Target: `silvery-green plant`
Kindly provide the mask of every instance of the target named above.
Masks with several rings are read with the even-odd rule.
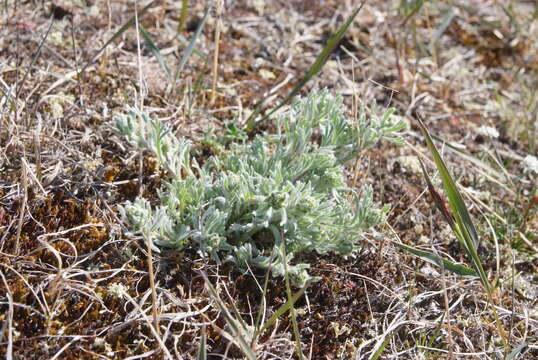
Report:
[[[341,254],[349,254],[357,249],[362,235],[384,220],[388,207],[375,207],[371,186],[364,186],[359,193],[345,185],[344,163],[384,139],[395,142],[399,140],[397,132],[405,126],[389,111],[378,117],[363,108],[356,123],[344,117],[342,99],[324,90],[294,102],[288,111],[277,121],[277,134],[259,135],[249,142],[245,140],[230,144],[227,150],[209,158],[201,167],[191,154],[191,143],[184,139],[178,139],[160,121],[131,108],[127,114],[115,118],[117,132],[122,135],[134,146],[151,150],[161,165],[170,172],[171,177],[159,192],[160,205],[152,206],[146,199],[138,198],[122,207],[121,212],[124,220],[133,231],[140,233],[153,244],[175,248],[196,247],[203,256],[210,256],[215,262],[232,261],[244,270],[248,264],[271,270],[273,276],[282,276],[286,270],[296,285],[304,284],[308,276],[308,264],[293,261],[298,254],[313,252],[324,254],[331,251]],[[274,236],[276,230],[281,236]]]

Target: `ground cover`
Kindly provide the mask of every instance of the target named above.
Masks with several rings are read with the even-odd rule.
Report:
[[[518,359],[538,358],[537,269],[537,111],[538,29],[536,5],[528,1],[367,1],[318,75],[305,84],[300,96],[322,89],[343,97],[347,119],[357,119],[363,105],[383,112],[391,106],[406,125],[402,146],[383,142],[345,164],[345,180],[350,189],[371,186],[374,203],[391,205],[385,221],[360,239],[354,255],[301,253],[300,263],[310,264],[309,274],[319,279],[305,286],[288,286],[283,277],[265,277],[265,270],[241,271],[231,263],[219,264],[202,256],[195,248],[152,250],[121,218],[121,207],[141,196],[154,206],[159,202],[159,191],[169,175],[153,152],[138,150],[116,131],[114,119],[136,106],[169,128],[175,136],[193,142],[192,155],[200,165],[235,142],[277,132],[275,116],[246,129],[257,104],[264,100],[258,120],[285,97],[308,71],[327,42],[359,5],[348,1],[227,1],[208,12],[206,3],[187,1],[124,2],[112,1],[5,1],[1,4],[0,53],[1,126],[0,131],[0,354],[9,359],[56,359],[197,358],[204,338],[209,358],[297,358],[297,335],[306,359],[439,359],[495,359],[523,343],[527,344]],[[492,298],[508,340],[508,349],[499,332],[487,295],[478,281],[455,275],[401,249],[398,243],[437,253],[460,264],[471,265],[430,195],[417,158],[422,159],[438,192],[443,195],[441,181],[417,123],[419,116],[439,141],[435,142],[458,185],[480,237],[478,253],[490,282],[495,285]],[[215,92],[213,89],[215,39],[219,39]],[[293,311],[278,313],[290,303],[294,299]],[[182,18],[182,3],[190,3]],[[269,323],[265,332],[255,325]],[[243,337],[251,354],[237,338]]]

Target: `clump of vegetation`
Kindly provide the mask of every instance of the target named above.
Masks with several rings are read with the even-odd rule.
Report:
[[[276,134],[258,135],[252,141],[243,140],[229,145],[226,151],[210,158],[201,166],[191,154],[191,144],[188,140],[176,138],[160,121],[134,109],[115,119],[118,133],[126,137],[131,145],[152,151],[161,165],[172,175],[159,193],[160,203],[153,207],[144,197],[129,202],[121,209],[123,218],[133,231],[142,234],[150,243],[173,248],[196,247],[203,256],[210,256],[215,262],[232,261],[244,270],[247,264],[271,270],[273,276],[282,276],[286,271],[297,286],[308,280],[308,264],[293,261],[297,254],[311,252],[349,254],[358,248],[358,242],[363,234],[382,222],[389,207],[376,207],[373,201],[371,187],[366,186],[358,193],[346,185],[343,164],[384,139],[398,143],[397,131],[405,127],[390,110],[378,117],[363,110],[355,123],[343,115],[342,99],[323,90],[293,103],[287,113],[278,120]]]

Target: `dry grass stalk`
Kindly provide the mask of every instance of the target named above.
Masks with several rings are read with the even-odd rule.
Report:
[[[212,81],[211,104],[214,104],[216,99],[216,89],[218,74],[218,62],[220,42],[220,38],[222,23],[223,0],[216,0],[216,19],[215,30],[214,49],[213,56],[212,77]]]
[[[5,286],[6,295],[8,299],[8,307],[7,320],[6,318],[7,324],[7,330],[6,328],[7,335],[6,360],[13,360],[13,316],[14,312],[13,299],[13,295],[11,290],[2,270],[0,270],[0,275]],[[0,334],[0,342],[3,342],[4,332],[3,334],[3,330]],[[4,330],[4,327],[1,329]]]
[[[24,220],[28,198],[28,165],[25,159],[22,157],[21,166],[21,180],[22,184],[21,184],[23,191],[23,196],[22,203],[19,210],[19,220],[17,228],[17,232],[14,247],[14,253],[17,257],[19,255],[20,247],[20,241],[23,224],[24,224]]]
[[[150,320],[149,320],[144,311],[139,305],[128,293],[124,292],[123,294],[136,309],[148,325],[151,331],[158,343],[161,350],[164,354],[166,358],[171,360],[174,359],[165,344],[158,330],[154,326]]]
[[[160,331],[157,304],[157,297],[155,283],[155,275],[153,265],[153,256],[150,239],[146,239],[147,251],[147,259],[148,273],[151,290],[152,302],[152,307],[153,327],[155,330],[156,336],[160,337]],[[144,108],[145,88],[143,80],[142,63],[140,41],[140,34],[138,12],[138,1],[135,1],[135,25],[136,33],[137,55],[137,61],[139,81],[139,105],[142,110]],[[143,164],[144,154],[143,150],[139,150],[138,163],[139,196],[144,193],[143,175],[144,168]]]
[[[181,0],[181,5],[180,16],[177,28],[177,32],[179,33],[183,32],[183,30],[185,26],[188,13],[189,1],[190,0]]]
[[[158,335],[160,333],[158,315],[157,302],[157,298],[155,282],[155,277],[153,263],[153,255],[150,242],[146,240],[147,246],[147,250],[148,254],[147,258],[148,264],[148,275],[149,277],[152,296],[152,313],[154,325]]]

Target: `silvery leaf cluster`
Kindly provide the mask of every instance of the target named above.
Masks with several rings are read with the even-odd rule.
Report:
[[[308,271],[309,265],[298,260],[301,254],[312,253],[324,254],[331,252],[345,255],[356,251],[364,234],[383,221],[388,208],[375,206],[372,187],[364,186],[358,191],[349,187],[344,176],[344,164],[381,140],[398,141],[398,132],[405,126],[392,115],[392,109],[378,116],[363,108],[355,122],[344,116],[342,99],[324,90],[294,102],[289,109],[276,123],[276,134],[258,135],[251,141],[243,141],[229,144],[225,151],[208,159],[200,167],[192,155],[191,144],[187,139],[179,139],[159,120],[133,109],[115,119],[117,133],[124,136],[131,145],[152,151],[159,163],[172,175],[159,192],[159,204],[152,206],[144,199],[127,202],[121,210],[123,219],[134,232],[141,234],[154,245],[178,248],[193,247],[216,262],[232,261],[245,271],[247,265],[270,270],[274,276],[289,274],[297,286],[309,279]]]

